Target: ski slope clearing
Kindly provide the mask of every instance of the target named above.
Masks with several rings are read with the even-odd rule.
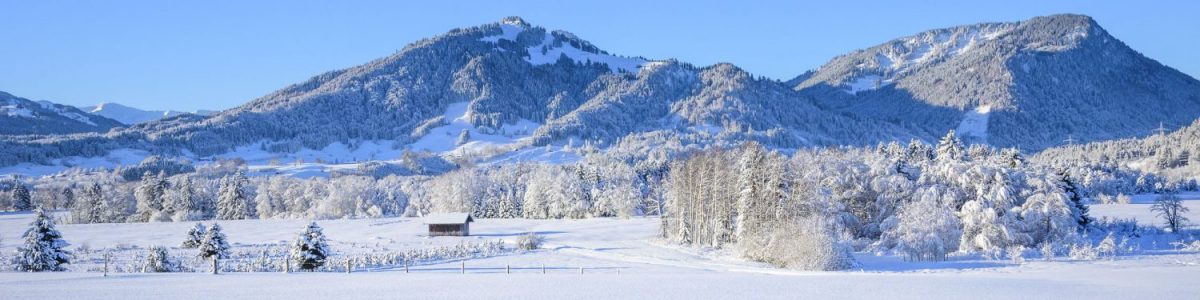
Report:
[[[859,267],[843,272],[806,272],[786,270],[738,259],[732,253],[676,246],[658,240],[658,218],[557,220],[481,219],[472,225],[472,237],[427,237],[420,218],[385,218],[319,221],[335,252],[331,259],[402,249],[423,249],[452,246],[468,242],[502,241],[510,245],[530,231],[546,237],[542,249],[531,251],[514,250],[465,260],[452,259],[416,262],[406,274],[402,266],[356,268],[355,273],[328,272],[284,274],[280,272],[234,272],[213,276],[204,270],[182,273],[115,273],[103,278],[96,270],[99,266],[82,260],[71,266],[71,272],[53,273],[0,272],[0,299],[189,299],[336,298],[369,299],[397,298],[444,299],[473,297],[492,298],[595,298],[666,299],[731,298],[793,299],[800,296],[820,298],[887,299],[969,298],[974,299],[1155,299],[1188,298],[1200,291],[1193,281],[1200,272],[1200,254],[1161,243],[1143,246],[1141,253],[1091,261],[1029,259],[1021,264],[1005,260],[985,260],[975,257],[956,257],[944,262],[908,263],[897,257],[858,253]],[[135,255],[150,245],[178,246],[193,223],[128,223],[124,224],[63,224],[58,227],[73,247],[106,248]],[[285,249],[308,220],[219,221],[236,252],[254,252],[260,249]],[[13,253],[31,216],[25,213],[0,214],[0,253]],[[188,254],[187,249],[171,248],[174,255]],[[114,265],[133,264],[137,261],[114,261]],[[1111,210],[1096,209],[1101,216]],[[1136,208],[1116,210],[1123,214]]]

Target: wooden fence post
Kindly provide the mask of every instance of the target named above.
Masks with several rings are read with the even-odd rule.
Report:
[[[212,259],[212,274],[214,275],[218,274],[218,260],[217,256],[213,256]]]
[[[290,273],[290,260],[288,257],[284,257],[285,264],[284,265],[284,269],[283,271],[285,274]]]
[[[351,261],[352,260],[348,259],[346,261],[346,273],[348,274],[352,272],[352,266]]]
[[[462,260],[460,270],[461,270],[461,274],[465,274],[465,260]]]
[[[511,274],[511,269],[509,264],[506,264],[506,274]]]
[[[407,259],[405,259],[404,262],[405,274],[409,273],[409,263]]]
[[[110,257],[108,253],[105,253],[103,257],[103,277],[107,277],[109,261]]]
[[[541,268],[542,274],[546,274],[546,268],[544,262],[541,266]]]

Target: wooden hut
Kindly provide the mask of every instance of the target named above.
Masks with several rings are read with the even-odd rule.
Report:
[[[424,223],[428,226],[428,236],[469,236],[469,224],[475,220],[467,213],[435,213],[427,215],[424,219]]]

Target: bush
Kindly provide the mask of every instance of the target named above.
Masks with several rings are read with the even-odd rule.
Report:
[[[1100,256],[1097,250],[1087,243],[1078,243],[1076,244],[1072,244],[1068,255],[1071,259],[1078,260],[1095,260]]]
[[[528,251],[537,249],[541,248],[544,241],[544,237],[540,235],[531,232],[517,239],[517,246],[519,249]]]
[[[1024,257],[1024,253],[1026,249],[1023,245],[1018,245],[1007,248],[1007,255],[1012,262],[1018,264],[1023,264],[1025,261]]]
[[[1116,199],[1116,203],[1121,204],[1130,204],[1132,201],[1131,197],[1122,193],[1117,195]]]
[[[826,228],[825,223],[818,219],[805,219],[780,222],[765,233],[752,233],[742,246],[744,255],[751,259],[766,262],[779,267],[801,270],[822,271],[842,270],[852,267],[855,263],[848,248],[839,244],[830,230]]]

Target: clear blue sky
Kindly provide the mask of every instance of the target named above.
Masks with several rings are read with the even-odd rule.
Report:
[[[837,55],[928,29],[989,21],[1015,21],[1055,13],[1080,13],[1093,16],[1109,32],[1150,57],[1195,77],[1200,74],[1200,15],[1200,1],[885,1],[758,2],[750,1],[465,1],[106,1],[34,1],[0,0],[0,90],[24,97],[81,106],[108,100],[146,109],[227,109],[323,72],[357,65],[392,53],[411,42],[456,28],[494,22],[508,15],[518,15],[534,25],[570,31],[612,53],[656,58],[674,58],[700,65],[729,61],[755,74],[783,80],[817,67]]]

